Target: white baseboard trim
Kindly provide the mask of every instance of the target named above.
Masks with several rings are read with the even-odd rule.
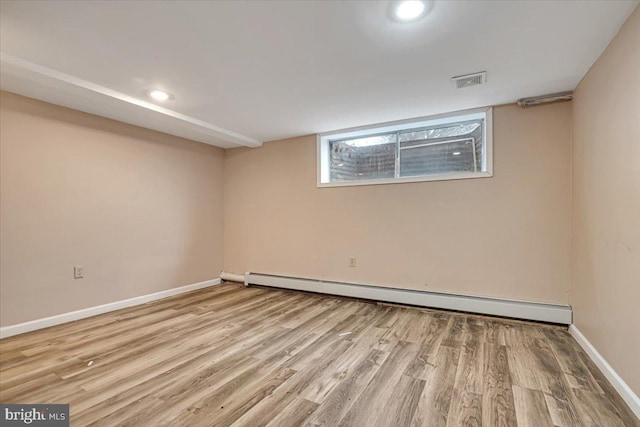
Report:
[[[220,284],[221,280],[218,278],[210,280],[158,292],[92,307],[18,324],[0,328],[0,339],[73,321],[137,305],[204,288]]]
[[[220,278],[223,280],[237,282],[243,283],[245,280],[245,275],[234,273],[222,271],[220,274]]]
[[[253,273],[247,273],[245,277],[245,284],[251,284],[313,292],[404,304],[500,316],[514,318],[548,322],[569,325],[572,321],[572,310],[570,306],[482,297],[382,287],[358,284],[336,282]]]
[[[640,419],[640,399],[633,391],[615,371],[604,358],[573,323],[569,328],[570,333],[604,375],[607,379],[620,395],[635,415]]]

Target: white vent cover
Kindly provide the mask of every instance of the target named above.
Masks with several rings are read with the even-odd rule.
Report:
[[[454,77],[451,79],[454,85],[458,89],[478,85],[483,85],[486,81],[486,72],[479,72],[476,73]]]

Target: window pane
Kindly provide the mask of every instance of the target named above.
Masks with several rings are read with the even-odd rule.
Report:
[[[400,132],[399,137],[399,141],[402,143],[416,141],[421,141],[427,139],[434,139],[454,137],[460,137],[468,135],[480,128],[482,124],[481,121],[472,121],[472,122],[453,124],[443,126],[418,129],[412,129]]]
[[[457,139],[450,142],[445,141],[426,145],[420,145],[404,149],[400,151],[400,177],[440,174],[458,172],[474,172],[480,170],[472,139]]]
[[[483,144],[482,140],[484,120],[476,120],[475,121],[443,125],[420,129],[412,129],[401,132],[399,136],[400,164],[399,176],[403,177],[465,172],[478,172],[483,170]]]
[[[333,182],[346,186],[349,181],[354,181],[354,185],[392,182],[396,179],[403,178],[402,182],[490,176],[492,172],[487,160],[491,152],[490,141],[485,141],[486,122],[491,116],[486,111],[465,114],[441,116],[436,118],[387,123],[380,126],[333,132],[318,137],[318,175],[320,184],[329,184]],[[448,175],[442,178],[437,175]]]
[[[331,181],[348,181],[368,179],[393,178],[395,174],[395,166],[397,146],[396,133],[330,142],[330,171]]]

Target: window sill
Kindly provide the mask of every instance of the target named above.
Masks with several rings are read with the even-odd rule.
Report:
[[[317,182],[317,188],[332,187],[344,187],[353,186],[376,185],[398,184],[409,183],[436,181],[456,180],[463,179],[488,178],[492,177],[494,173],[486,172],[476,172],[472,173],[456,173],[436,175],[398,178],[351,181],[325,182]]]

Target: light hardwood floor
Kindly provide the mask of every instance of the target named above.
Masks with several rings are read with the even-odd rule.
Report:
[[[564,328],[432,310],[395,307],[345,299],[228,284],[207,289],[10,338],[0,341],[0,400],[4,403],[70,403],[72,426],[94,425],[177,426],[481,426],[639,426],[638,421]]]

